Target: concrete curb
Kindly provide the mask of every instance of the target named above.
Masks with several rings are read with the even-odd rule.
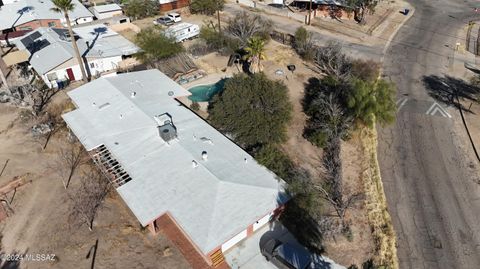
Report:
[[[381,62],[383,62],[386,52],[389,47],[391,42],[398,32],[406,22],[410,20],[410,18],[412,18],[415,12],[415,8],[409,3],[407,3],[408,7],[409,9],[410,7],[410,15],[398,25],[394,31],[390,36],[387,41],[382,52]]]

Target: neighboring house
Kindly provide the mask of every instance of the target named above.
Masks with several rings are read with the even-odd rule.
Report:
[[[99,5],[91,7],[90,9],[97,19],[103,19],[110,18],[115,16],[119,16],[123,15],[122,9],[119,5],[115,4],[107,4],[105,5]]]
[[[344,19],[348,19],[353,18],[353,13],[351,9],[349,9],[347,4],[345,0],[312,0],[312,17],[323,17],[327,18],[328,17],[333,18]],[[310,4],[310,0],[293,0],[291,5],[300,8],[308,10]]]
[[[30,56],[29,63],[37,73],[45,82],[50,87],[55,87],[63,85],[63,82],[67,80],[72,81],[81,80],[81,71],[75,55],[67,29],[61,28],[40,28],[26,35],[26,36],[15,43],[20,50],[27,50]],[[74,31],[78,46],[84,62],[88,76],[97,76],[105,72],[118,69],[125,58],[130,56],[139,51],[139,48],[119,34],[113,31],[104,25],[99,24],[75,28]]]
[[[168,11],[172,10],[177,9],[188,6],[190,1],[188,0],[159,0],[160,7],[160,11]]]
[[[147,70],[100,78],[67,93],[78,108],[62,116],[69,128],[78,138],[95,162],[108,178],[141,224],[155,234],[161,231],[177,246],[194,268],[207,268],[223,262],[223,253],[268,223],[279,213],[289,198],[285,191],[285,183],[241,148],[175,99],[191,94],[158,70]]]
[[[4,5],[0,7],[0,34],[5,34],[10,32],[30,30],[34,30],[40,27],[64,27],[67,25],[63,14],[55,12],[51,10],[54,6],[51,0],[20,0],[14,1],[10,0],[4,1]],[[93,21],[94,15],[77,0],[71,0],[75,5],[75,9],[69,13],[72,24],[80,24]]]

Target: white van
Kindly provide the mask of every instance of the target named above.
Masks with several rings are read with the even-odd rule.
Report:
[[[183,42],[184,40],[191,39],[197,37],[200,33],[200,29],[199,25],[188,23],[182,23],[175,25],[171,26],[165,30],[165,35],[169,37],[175,38],[176,43],[177,42]]]
[[[182,21],[180,14],[173,12],[171,13],[169,13],[166,15],[176,23]]]

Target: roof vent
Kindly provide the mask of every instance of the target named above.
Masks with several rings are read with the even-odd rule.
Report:
[[[131,98],[134,98],[136,96],[136,92],[134,90],[131,94]]]
[[[177,132],[176,128],[173,123],[171,116],[167,113],[165,113],[154,117],[159,126],[157,126],[159,133],[160,137],[167,143],[177,137]]]
[[[194,160],[192,160],[192,168],[194,168],[198,167],[198,163]]]
[[[202,151],[202,159],[205,161],[207,161],[208,157],[208,155],[206,151]]]

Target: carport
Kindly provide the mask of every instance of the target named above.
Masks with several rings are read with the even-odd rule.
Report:
[[[230,249],[224,254],[227,262],[232,269],[256,269],[260,268],[265,269],[278,269],[276,266],[267,261],[260,252],[260,242],[273,237],[287,243],[300,248],[303,248],[289,231],[278,221],[274,221],[268,225],[266,225],[261,228],[254,234]],[[310,269],[345,269],[345,267],[337,264],[329,258],[320,255],[312,254],[313,263],[311,264]]]

